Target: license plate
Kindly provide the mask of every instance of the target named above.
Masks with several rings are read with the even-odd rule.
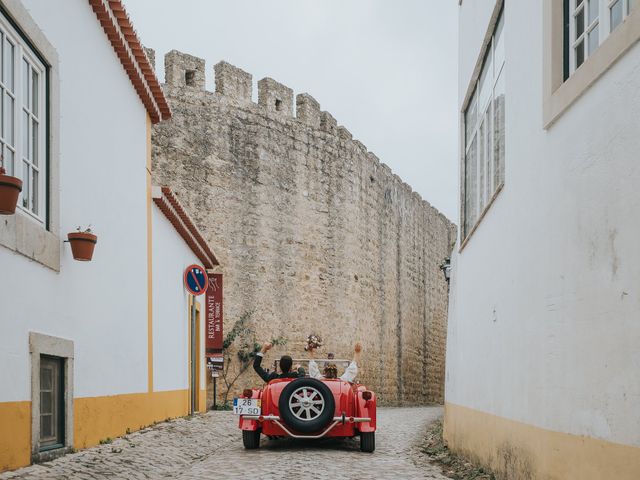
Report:
[[[240,415],[261,415],[261,399],[235,398],[233,404],[233,410],[235,414]]]

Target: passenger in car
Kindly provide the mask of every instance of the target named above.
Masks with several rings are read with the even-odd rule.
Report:
[[[272,380],[278,378],[296,378],[305,376],[305,372],[304,368],[300,367],[293,371],[291,371],[292,365],[292,360],[291,356],[287,355],[282,356],[279,363],[282,373],[279,374],[275,371],[269,373],[262,368],[261,363],[265,353],[271,349],[273,345],[269,342],[263,344],[262,348],[255,356],[253,367],[257,374],[267,383]]]
[[[309,349],[309,353],[311,358],[309,362],[309,376],[318,379],[325,378],[329,379],[333,378],[337,378],[337,366],[333,363],[327,363],[324,368],[322,375],[314,358],[315,354],[315,349]],[[343,374],[339,378],[344,381],[354,383],[356,377],[358,372],[358,364],[360,361],[360,355],[362,348],[359,342],[354,345],[354,354],[353,359],[348,366]]]

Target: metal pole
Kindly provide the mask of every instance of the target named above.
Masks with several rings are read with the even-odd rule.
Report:
[[[213,380],[213,409],[215,410],[217,405],[216,402],[217,390],[216,383],[217,379],[214,375]]]
[[[192,295],[192,300],[191,317],[190,321],[191,325],[191,339],[190,337],[191,345],[191,390],[190,411],[190,415],[194,415],[196,408],[196,370],[196,321],[196,299],[195,295]]]

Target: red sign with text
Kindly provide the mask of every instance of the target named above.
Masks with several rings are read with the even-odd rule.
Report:
[[[222,274],[209,274],[209,285],[206,291],[206,326],[205,349],[207,360],[207,368],[214,370],[223,370],[223,278]]]

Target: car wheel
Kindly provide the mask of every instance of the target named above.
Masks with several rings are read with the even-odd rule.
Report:
[[[375,449],[375,432],[360,432],[360,447],[361,451],[366,452],[373,452]]]
[[[260,440],[260,431],[258,430],[253,431],[249,430],[243,430],[242,432],[243,440],[243,444],[246,449],[255,449],[259,448]]]
[[[329,387],[322,381],[311,378],[299,378],[292,381],[283,389],[279,399],[279,409],[282,420],[290,427],[298,432],[305,433],[317,432],[327,426],[334,417],[335,409],[335,400]]]

